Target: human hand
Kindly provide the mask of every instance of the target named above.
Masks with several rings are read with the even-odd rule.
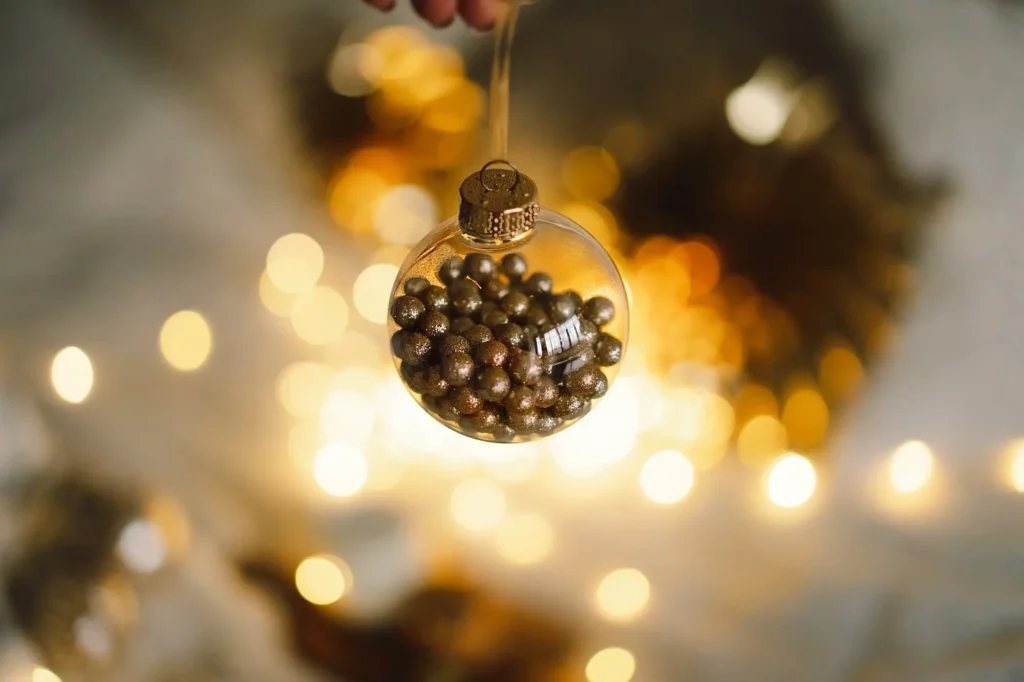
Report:
[[[445,27],[451,24],[456,18],[456,14],[460,15],[467,24],[479,30],[488,30],[493,27],[498,17],[498,4],[501,0],[412,0],[414,7],[418,14],[432,24],[439,27]],[[397,0],[363,0],[371,5],[385,11],[391,10],[395,5]]]

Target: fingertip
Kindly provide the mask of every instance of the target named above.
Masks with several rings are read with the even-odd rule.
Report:
[[[477,30],[486,31],[491,30],[497,22],[498,16],[498,8],[497,4],[498,0],[460,0],[459,5],[459,11],[466,23]]]
[[[385,12],[389,12],[394,9],[397,0],[364,0],[365,3]]]
[[[443,28],[451,25],[456,17],[456,0],[412,0],[416,10],[425,20],[437,27]]]

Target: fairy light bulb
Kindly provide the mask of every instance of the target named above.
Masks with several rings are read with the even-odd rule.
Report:
[[[460,215],[443,223],[413,248],[396,277],[387,311],[393,361],[407,389],[434,418],[455,431],[480,440],[505,443],[536,440],[562,430],[584,417],[605,394],[618,373],[629,330],[629,313],[625,285],[609,254],[586,230],[562,214],[539,208],[536,183],[513,167],[498,169],[493,161],[462,182]]]

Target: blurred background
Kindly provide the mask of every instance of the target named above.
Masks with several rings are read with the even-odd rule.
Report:
[[[523,8],[512,62],[511,159],[540,185],[541,202],[586,227],[612,253],[631,295],[632,332],[621,375],[592,415],[544,442],[510,445],[479,443],[444,429],[411,399],[390,362],[385,322],[391,285],[408,251],[458,207],[458,184],[487,160],[487,91],[492,39],[461,26],[432,30],[404,6],[380,15],[355,0],[10,0],[0,3],[0,681],[659,682],[761,680],[829,682],[1024,680],[1024,416],[1022,183],[1024,179],[1024,5],[1008,0],[544,0]]]

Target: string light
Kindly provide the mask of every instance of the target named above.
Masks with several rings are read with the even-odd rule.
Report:
[[[920,440],[911,440],[899,446],[894,452],[890,461],[889,472],[891,484],[896,491],[903,493],[913,493],[923,488],[932,476],[934,465],[934,457],[929,447]]]
[[[811,462],[804,457],[796,454],[790,453],[777,460],[770,469],[767,479],[767,494],[772,503],[781,508],[796,508],[808,501],[813,494],[817,484],[817,475]]]
[[[316,285],[323,271],[324,263],[324,253],[319,244],[310,236],[302,233],[293,233],[280,237],[268,250],[266,270],[270,282],[282,292],[295,294],[309,290]]]
[[[93,386],[94,378],[94,372],[92,364],[88,356],[82,349],[75,347],[67,347],[58,352],[53,359],[51,366],[51,381],[56,394],[67,402],[75,404],[82,403],[90,394]]]
[[[295,582],[296,588],[300,595],[309,602],[315,605],[322,606],[333,604],[341,600],[350,589],[350,569],[340,558],[328,555],[318,555],[306,558],[297,567],[295,573]]]
[[[647,608],[650,598],[650,583],[644,574],[638,570],[630,568],[623,568],[611,572],[602,579],[597,589],[595,597],[598,611],[609,620],[622,623],[631,622],[641,616]]]
[[[610,647],[597,652],[591,657],[586,665],[585,672],[588,682],[628,682],[633,678],[636,668],[635,656],[627,650],[617,647]]]
[[[642,467],[640,475],[640,486],[647,497],[655,503],[666,505],[674,504],[682,500],[690,491],[694,483],[694,466],[682,453],[672,450],[663,450],[651,456]]]
[[[350,497],[360,491],[368,479],[368,465],[362,454],[354,448],[346,444],[332,443],[323,447],[315,457],[313,471],[315,480],[322,490],[335,497]]]
[[[477,478],[464,480],[458,484],[452,494],[450,506],[452,515],[456,523],[468,530],[480,532],[490,530],[498,526],[505,514],[506,500],[504,492],[490,479]]]
[[[550,553],[554,545],[554,532],[550,524],[540,515],[530,512],[519,512],[506,517],[496,529],[495,538],[497,553],[511,563],[519,565],[532,565],[542,562]]]
[[[357,277],[353,286],[353,301],[358,312],[368,321],[377,324],[386,324],[388,315],[388,302],[392,285],[399,270],[397,266],[387,263],[379,263],[370,266],[363,270]]]
[[[208,323],[200,313],[190,310],[184,310],[171,315],[164,323],[160,331],[159,342],[161,352],[166,360],[172,367],[181,371],[194,371],[205,363],[212,350],[212,333]]]

